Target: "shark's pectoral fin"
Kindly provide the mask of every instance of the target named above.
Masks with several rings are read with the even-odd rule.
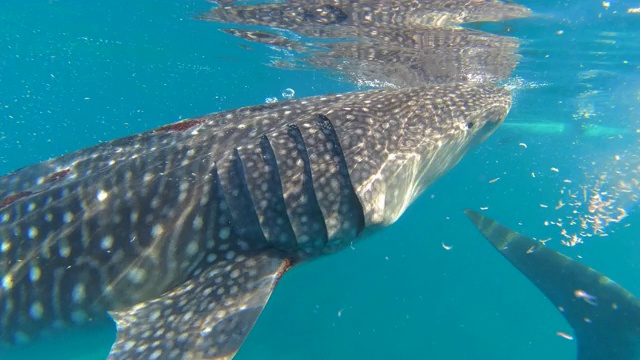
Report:
[[[117,324],[117,338],[109,355],[109,359],[230,359],[235,354],[250,331],[269,298],[275,286],[282,275],[291,265],[289,260],[277,252],[266,252],[249,256],[237,256],[232,260],[219,260],[199,275],[165,294],[159,298],[141,303],[126,309],[109,312]]]
[[[475,225],[496,249],[538,287],[562,314],[574,329],[578,345],[578,360],[640,360],[640,300],[610,279],[589,267],[559,253],[537,241],[528,238],[475,211],[464,210]]]

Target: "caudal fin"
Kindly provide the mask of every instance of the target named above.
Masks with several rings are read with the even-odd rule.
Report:
[[[574,329],[578,346],[578,360],[621,360],[640,359],[640,301],[630,293],[610,279],[587,266],[546,247],[541,243],[526,237],[473,210],[464,210],[474,224],[499,252],[537,286],[562,314]]]

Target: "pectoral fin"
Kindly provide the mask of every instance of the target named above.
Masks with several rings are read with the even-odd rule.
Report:
[[[158,298],[138,304],[130,308],[109,312],[117,324],[117,338],[109,355],[109,359],[229,359],[233,357],[250,331],[269,298],[275,286],[282,275],[290,266],[290,261],[279,252],[267,252],[249,256],[238,255],[234,260],[221,260],[215,263],[198,276],[186,282]]]

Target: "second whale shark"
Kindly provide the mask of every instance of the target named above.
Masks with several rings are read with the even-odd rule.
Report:
[[[531,281],[554,305],[569,323],[575,332],[577,343],[577,360],[640,360],[640,300],[618,284],[595,270],[552,249],[544,246],[541,242],[530,239],[473,210],[465,210],[467,216],[496,249]]]

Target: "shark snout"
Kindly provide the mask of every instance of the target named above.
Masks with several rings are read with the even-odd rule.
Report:
[[[478,144],[484,141],[495,132],[495,131],[504,121],[510,109],[509,104],[499,105],[493,106],[484,112],[481,117],[483,122],[481,128],[476,129],[475,139],[475,143]]]

